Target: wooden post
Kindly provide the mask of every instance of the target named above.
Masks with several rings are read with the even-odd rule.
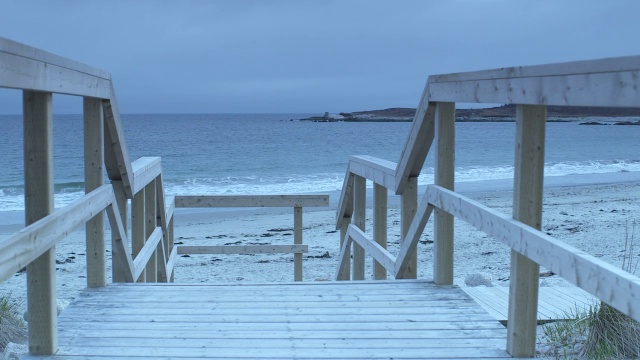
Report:
[[[85,193],[91,192],[104,184],[104,124],[102,104],[102,99],[84,97],[83,101],[84,123],[84,150],[85,172]],[[105,217],[104,210],[86,223],[86,238],[87,286],[91,288],[106,287],[106,256],[105,233]]]
[[[441,102],[436,104],[436,125],[435,123],[436,142],[435,184],[450,190],[454,190],[455,152],[454,146],[455,142],[455,103],[443,103]],[[434,283],[442,285],[448,285],[453,284],[453,277],[454,259],[453,254],[454,232],[454,223],[453,216],[439,209],[435,209],[434,222]]]
[[[401,196],[401,233],[403,241],[407,240],[406,237],[417,210],[417,177],[409,177],[407,183]],[[417,279],[417,249],[411,256],[404,274],[404,279]]]
[[[385,249],[387,249],[387,206],[388,192],[387,188],[376,183],[374,186],[374,204],[373,217],[374,221],[373,236],[376,242]],[[382,280],[387,279],[387,270],[379,263],[373,259],[374,277],[375,280]]]
[[[342,223],[340,230],[340,249],[342,249],[344,244],[346,234],[348,230],[348,227],[351,221],[351,218],[345,218]],[[351,262],[348,260],[344,266],[345,270],[342,277],[341,277],[336,280],[350,280],[351,276]],[[351,247],[345,248],[345,257],[350,260],[351,254]]]
[[[145,216],[146,220],[145,233],[145,239],[149,238],[155,229],[157,224],[156,213],[157,206],[156,201],[156,180],[152,180],[144,189],[145,195]],[[157,283],[157,270],[158,252],[155,250],[146,267],[146,282]]]
[[[120,267],[125,265],[120,263],[121,254],[119,256],[119,250],[116,245],[118,238],[117,232],[113,230],[115,224],[111,224],[112,232],[112,280],[114,283],[127,282],[126,278],[122,274],[124,273]],[[128,212],[127,207],[128,203],[123,183],[118,180],[112,180],[112,184],[118,207],[122,224],[126,235],[127,227],[127,214]]]
[[[173,215],[169,221],[167,230],[169,241],[170,246],[168,252],[170,255],[172,251],[174,246],[174,217]],[[174,271],[175,266],[171,269],[171,274],[168,275],[170,279],[169,282],[174,282],[175,278],[175,269]]]
[[[353,189],[354,193],[353,224],[364,232],[365,230],[366,204],[366,178],[359,176],[355,176]],[[365,258],[365,253],[364,248],[354,242],[353,245],[353,269],[352,280],[364,280]]]
[[[518,105],[516,115],[516,145],[514,187],[513,218],[539,230],[541,229],[542,213],[542,193],[543,189],[546,106]],[[511,255],[511,268],[508,319],[507,351],[514,357],[534,357],[535,353],[538,295],[539,265],[526,257],[512,250]]]
[[[28,91],[23,91],[23,100],[25,199],[25,222],[27,226],[48,215],[54,211],[53,150],[53,142],[52,129],[53,124],[52,109],[52,94]],[[29,339],[29,350],[31,355],[52,355],[58,350],[57,321],[57,307],[55,273],[55,246],[33,261],[27,265],[27,296]]]
[[[302,207],[294,207],[294,245],[303,245],[302,230]],[[303,259],[302,257],[303,253],[294,253],[294,281],[303,281],[303,272],[302,263]]]
[[[131,228],[132,250],[132,256],[134,260],[144,246],[147,235],[145,231],[145,227],[147,219],[145,217],[145,191],[142,190],[135,194],[131,202]],[[146,282],[146,270],[144,270],[136,281],[137,282]]]

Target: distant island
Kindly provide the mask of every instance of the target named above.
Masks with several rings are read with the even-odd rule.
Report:
[[[615,123],[621,125],[640,125],[640,108],[588,107],[547,106],[547,114],[549,121],[574,121],[584,118],[603,117],[618,118],[639,117],[638,121],[623,121]],[[316,116],[300,119],[302,121],[327,122],[411,122],[415,114],[416,108],[388,108],[389,109],[352,112],[342,112],[338,114],[332,114],[327,112],[322,116]],[[516,104],[510,104],[501,106],[489,108],[465,109],[456,109],[456,122],[498,122],[515,121]],[[605,123],[593,121],[588,121],[583,125],[605,125]]]

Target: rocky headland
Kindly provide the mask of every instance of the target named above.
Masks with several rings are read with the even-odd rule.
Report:
[[[588,107],[548,106],[547,111],[548,121],[554,121],[558,122],[587,120],[580,125],[640,125],[640,108]],[[302,121],[327,122],[411,122],[415,114],[416,108],[387,108],[389,109],[349,112],[343,112],[336,114],[326,112],[321,116],[316,116],[300,119]],[[496,107],[469,109],[456,109],[456,122],[508,122],[515,121],[516,105],[511,104]],[[594,121],[588,118],[627,118],[622,121],[612,122]]]

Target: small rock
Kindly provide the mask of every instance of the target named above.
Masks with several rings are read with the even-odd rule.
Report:
[[[3,360],[19,360],[20,356],[29,353],[28,345],[24,344],[8,343],[5,348],[3,356]]]
[[[486,273],[474,273],[472,274],[468,274],[465,278],[465,284],[470,287],[483,286],[491,287],[492,285],[492,277],[490,274]]]

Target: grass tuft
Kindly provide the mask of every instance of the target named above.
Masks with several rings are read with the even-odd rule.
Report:
[[[0,295],[0,350],[4,350],[7,344],[11,342],[16,343],[25,343],[27,340],[27,330],[24,321],[22,320],[18,310],[18,304],[7,295]]]

